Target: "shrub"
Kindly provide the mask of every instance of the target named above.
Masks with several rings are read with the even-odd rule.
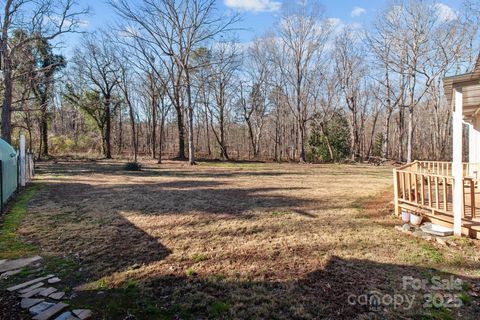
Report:
[[[314,125],[313,129],[308,142],[310,149],[309,155],[310,159],[309,160],[325,162],[337,162],[349,157],[350,153],[349,128],[347,119],[343,114],[337,113],[332,116],[332,118],[324,125],[323,129],[318,125]]]
[[[135,162],[130,162],[126,164],[124,168],[127,171],[141,171],[141,165],[139,163]]]

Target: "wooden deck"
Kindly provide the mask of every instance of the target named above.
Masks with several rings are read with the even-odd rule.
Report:
[[[426,220],[431,222],[453,228],[453,177],[451,174],[451,163],[445,162],[434,162],[416,161],[413,163],[394,170],[395,209],[398,216],[403,210],[422,214]],[[462,233],[467,236],[476,238],[480,238],[480,180],[476,179],[476,172],[477,165],[471,164],[464,164],[464,186],[462,220]]]

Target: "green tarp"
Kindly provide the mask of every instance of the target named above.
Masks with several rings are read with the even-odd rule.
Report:
[[[13,147],[2,139],[0,139],[0,158],[2,169],[2,179],[3,183],[2,194],[3,203],[7,202],[7,201],[12,195],[16,191],[18,184],[18,169],[17,164],[18,160],[17,153]]]

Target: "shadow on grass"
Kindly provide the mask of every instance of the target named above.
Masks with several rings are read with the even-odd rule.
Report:
[[[125,163],[85,162],[72,162],[68,163],[64,162],[60,163],[46,162],[38,165],[37,172],[45,174],[75,177],[76,176],[83,176],[89,174],[105,174],[119,176],[148,177],[169,177],[214,178],[225,178],[243,176],[261,177],[289,175],[295,174],[295,172],[269,171],[255,171],[255,166],[239,167],[225,167],[225,169],[239,169],[235,171],[222,171],[223,166],[214,166],[208,168],[213,170],[209,172],[194,170],[196,167],[185,166],[185,170],[169,170],[167,165],[144,165],[141,171],[130,171],[124,170]]]
[[[80,301],[93,306],[102,319],[119,319],[129,312],[136,315],[138,319],[212,319],[216,318],[255,319],[397,319],[401,318],[418,319],[455,319],[461,314],[463,319],[475,319],[480,310],[477,304],[466,298],[468,284],[479,280],[463,278],[464,284],[453,290],[432,290],[432,277],[439,276],[443,280],[450,280],[452,275],[456,280],[456,275],[442,273],[434,269],[418,267],[379,263],[367,260],[345,259],[333,256],[329,259],[324,268],[308,273],[303,278],[285,282],[225,279],[220,275],[212,275],[208,278],[168,275],[160,277],[147,277],[142,284],[129,279],[121,288],[108,290],[99,297],[96,290],[80,292]],[[405,290],[403,284],[403,277],[410,277],[427,281],[426,289],[416,290],[408,284]],[[445,306],[431,307],[427,306],[427,293],[439,294],[444,299]],[[453,293],[465,304],[460,308],[447,308],[447,301]],[[390,297],[404,300],[395,307],[389,303]],[[376,297],[388,297],[378,305]],[[363,304],[362,296],[370,301]]]
[[[290,208],[294,212],[297,207],[308,205],[310,201],[282,195],[268,194],[272,192],[303,190],[302,188],[219,188],[225,184],[212,181],[184,181],[180,182],[153,183],[143,184],[114,184],[93,186],[89,184],[75,183],[50,183],[48,196],[47,194],[45,201],[52,201],[64,206],[71,206],[76,207],[76,211],[79,215],[87,211],[100,208],[111,215],[115,214],[119,211],[126,212],[138,212],[145,215],[180,214],[199,214],[203,213],[210,214],[233,215],[237,218],[249,218],[252,211],[260,209],[274,210],[281,208]],[[41,200],[37,200],[37,204],[41,204]],[[303,211],[298,214],[307,215]],[[118,203],[114,199],[119,199]]]
[[[308,205],[310,201],[274,193],[304,189],[302,188],[230,188],[225,182],[194,180],[157,183],[153,182],[139,183],[99,184],[77,183],[74,177],[66,181],[54,177],[47,185],[31,202],[29,217],[29,224],[25,229],[24,234],[34,244],[48,251],[58,252],[75,257],[81,264],[86,266],[86,272],[98,278],[117,271],[127,270],[133,266],[161,261],[171,253],[160,241],[132,223],[127,217],[131,213],[145,217],[167,215],[201,215],[201,223],[207,223],[220,219],[251,219],[254,211],[263,210],[269,212],[279,210],[287,210],[306,217],[314,217],[306,211],[296,209]],[[73,176],[81,173],[84,169],[79,169]],[[56,173],[63,171],[61,167]]]

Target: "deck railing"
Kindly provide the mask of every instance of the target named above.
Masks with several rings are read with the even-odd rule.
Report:
[[[452,176],[452,162],[428,161],[416,161],[412,163],[404,166],[403,165],[404,170],[413,171],[420,173],[429,174],[439,175],[444,176]],[[463,163],[463,175],[466,177],[478,178],[473,176],[478,170],[480,168],[480,164],[476,163]]]
[[[452,163],[448,162],[416,161],[412,163],[396,169],[394,171],[395,207],[396,213],[400,213],[401,208],[410,207],[411,210],[420,209],[431,213],[431,215],[444,215],[453,217],[453,186]],[[464,184],[463,193],[462,218],[469,220],[476,218],[477,213],[480,209],[477,205],[478,186],[480,186],[480,181],[476,176],[476,172],[477,164],[463,163],[463,170],[464,174],[463,183]]]

